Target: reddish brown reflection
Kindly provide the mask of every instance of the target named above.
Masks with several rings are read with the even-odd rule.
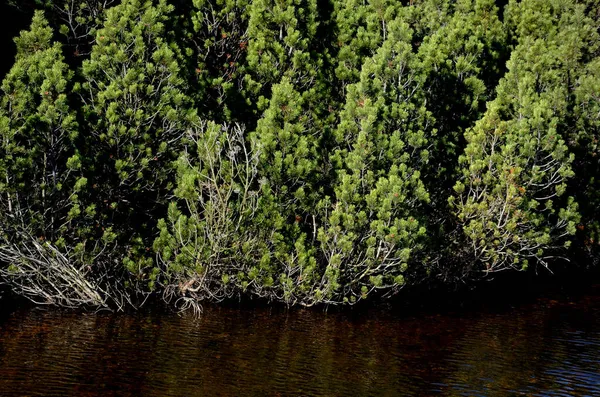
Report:
[[[500,311],[406,317],[376,310],[356,316],[304,310],[289,311],[262,309],[246,310],[217,307],[208,308],[201,319],[161,314],[115,315],[90,315],[32,310],[13,313],[0,324],[0,395],[211,395],[430,395],[438,393],[454,396],[559,395],[600,395],[600,297],[600,293],[571,301],[540,300],[535,303]]]

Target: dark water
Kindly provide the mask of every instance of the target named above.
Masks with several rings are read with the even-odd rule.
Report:
[[[305,310],[207,308],[201,319],[161,314],[118,315],[106,314],[87,315],[36,310],[17,311],[0,320],[0,395],[109,395],[200,396],[237,395],[244,396],[313,395],[336,396],[391,395],[506,396],[515,395],[548,396],[600,396],[600,291],[573,298],[543,299],[510,307],[446,314],[401,315],[389,310],[374,309],[366,312],[336,314]]]

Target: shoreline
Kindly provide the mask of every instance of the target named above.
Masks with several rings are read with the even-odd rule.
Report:
[[[387,312],[404,317],[415,317],[436,314],[464,314],[476,312],[503,311],[543,299],[556,300],[567,300],[600,291],[600,271],[594,269],[585,271],[564,270],[552,274],[510,273],[499,274],[473,283],[452,286],[446,285],[417,285],[404,288],[395,295],[384,299],[369,299],[352,306],[344,305],[328,305],[322,304],[308,307],[299,305],[287,306],[281,302],[243,296],[239,298],[216,302],[206,301],[200,303],[203,312],[221,308],[245,310],[261,310],[268,309],[277,312],[290,312],[306,310],[327,313],[344,314],[354,317],[366,316],[370,311]],[[44,310],[85,314],[96,313],[103,313],[125,315],[136,315],[140,313],[191,314],[191,310],[179,311],[172,305],[165,303],[157,295],[149,297],[143,306],[135,308],[129,306],[122,310],[88,308],[84,307],[72,308],[36,304],[24,298],[11,294],[7,286],[3,286],[0,296],[0,319],[13,312],[24,310]]]

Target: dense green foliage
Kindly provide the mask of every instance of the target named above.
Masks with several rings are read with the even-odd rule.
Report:
[[[504,5],[491,0],[412,0],[408,2],[381,0],[296,0],[128,0],[71,2],[63,1],[20,4],[24,11],[36,8],[30,28],[15,39],[18,51],[12,68],[3,80],[0,104],[0,281],[36,302],[70,306],[87,305],[112,307],[137,306],[153,293],[182,308],[197,308],[200,301],[246,296],[297,304],[353,304],[372,296],[390,296],[405,286],[426,282],[456,283],[510,269],[519,271],[562,265],[571,260],[595,265],[600,258],[600,10],[593,0],[512,0]]]

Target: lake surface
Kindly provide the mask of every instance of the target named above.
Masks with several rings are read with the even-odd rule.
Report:
[[[326,313],[319,310],[247,309],[207,306],[201,319],[164,313],[116,314],[82,314],[34,309],[15,311],[0,319],[0,395],[82,395],[217,396],[222,395],[259,396],[300,395],[347,396],[391,395],[503,396],[516,395],[539,396],[600,396],[600,287],[576,297],[554,299],[542,298],[513,306],[453,313],[408,315],[377,308],[360,312]]]

